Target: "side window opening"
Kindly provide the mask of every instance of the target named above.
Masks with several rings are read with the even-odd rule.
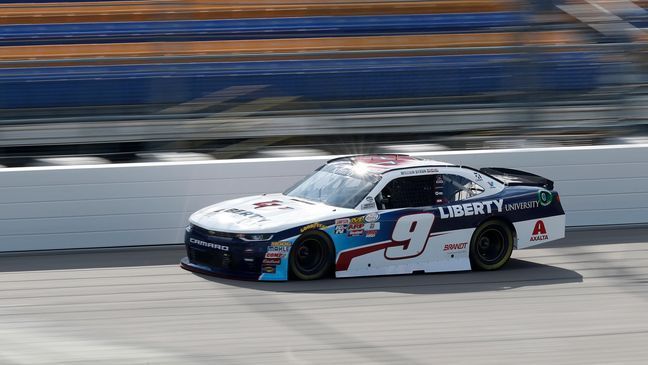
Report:
[[[485,189],[473,181],[462,176],[446,174],[447,175],[443,175],[444,185],[443,192],[449,202],[453,202],[457,201],[466,200],[483,193]]]
[[[385,186],[377,198],[379,209],[391,209],[411,207],[415,207],[430,206],[434,205],[434,193],[435,189],[434,182],[435,175],[422,175],[418,176],[402,177],[393,180]]]
[[[376,202],[379,209],[392,209],[412,207],[420,207],[441,205],[468,199],[483,193],[485,189],[473,181],[458,175],[444,174],[445,175],[438,174],[436,175],[424,175],[396,178],[387,184],[376,198]]]

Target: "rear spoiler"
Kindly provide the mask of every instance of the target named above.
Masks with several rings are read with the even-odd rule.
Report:
[[[481,168],[480,171],[497,179],[509,186],[515,186],[519,185],[530,186],[535,186],[542,187],[548,190],[553,190],[554,186],[554,182],[553,181],[537,175],[527,172],[513,169],[492,167]]]

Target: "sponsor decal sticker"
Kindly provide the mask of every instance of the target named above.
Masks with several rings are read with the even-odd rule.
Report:
[[[290,248],[292,244],[289,242],[282,241],[278,241],[276,242],[272,242],[268,247],[267,251],[270,252],[285,253],[289,252]]]
[[[375,213],[370,213],[365,216],[364,218],[365,222],[372,223],[372,222],[376,222],[378,221],[380,217],[379,213],[373,212]]]
[[[375,237],[378,231],[374,230],[370,231],[366,231],[366,237],[370,238]]]
[[[466,248],[467,246],[467,242],[462,242],[464,243],[453,243],[445,244],[443,248],[443,251],[447,251],[462,250]]]
[[[337,234],[345,234],[347,231],[348,226],[350,223],[350,219],[348,218],[343,218],[339,219],[335,219],[335,229],[334,233]]]
[[[221,244],[207,242],[193,238],[190,238],[188,242],[201,246],[218,250],[225,251],[229,251],[229,247],[224,245],[219,245]]]
[[[349,230],[360,230],[364,228],[364,223],[353,223],[349,225]]]
[[[380,230],[380,224],[379,222],[375,222],[373,223],[367,223],[363,226],[364,230],[369,231],[375,231]]]
[[[361,217],[355,217],[351,218],[350,223],[353,224],[364,223],[365,221],[365,217],[363,216],[359,216]]]
[[[438,169],[432,168],[419,168],[417,169],[405,170],[401,171],[401,176],[406,175],[425,174],[438,172]]]
[[[507,204],[505,206],[505,211],[515,211],[520,210],[531,209],[539,207],[540,204],[539,201],[527,201],[525,202],[519,202]]]
[[[502,212],[503,208],[503,199],[498,199],[496,200],[486,200],[486,201],[452,205],[445,207],[438,207],[441,219],[452,218],[457,218],[467,216],[490,214],[495,211]]]
[[[348,232],[348,236],[360,236],[364,234],[364,223],[353,223],[349,225]]]
[[[476,181],[482,181],[483,179],[482,175],[476,172],[474,172],[474,174]]]
[[[277,200],[270,200],[272,201],[268,201],[253,203],[253,204],[255,207],[255,209],[265,208],[268,207],[279,206],[282,204],[281,201]]]
[[[271,247],[290,247],[292,244],[290,242],[282,241],[271,242]]]
[[[281,259],[273,259],[265,258],[262,262],[262,264],[269,265],[278,265],[281,263]]]
[[[282,252],[284,253],[289,251],[289,247],[285,247],[269,246],[267,252]]]
[[[312,223],[301,228],[299,232],[303,233],[310,230],[321,229],[325,229],[326,227],[326,226],[320,223]]]
[[[487,185],[488,184],[490,188],[495,188],[495,182],[493,181],[487,181]]]
[[[553,194],[550,192],[546,190],[540,189],[537,194],[537,199],[541,206],[547,206],[551,204],[553,199]]]
[[[223,212],[235,214],[246,217],[251,218],[260,218],[260,222],[267,221],[267,220],[264,216],[251,212],[241,209],[233,208],[231,208],[226,210]]]
[[[361,206],[361,209],[374,209],[376,208],[376,204],[374,198],[370,196],[369,196],[367,197],[366,197]]]
[[[541,241],[549,239],[545,225],[543,221],[539,220],[535,223],[534,227],[530,240],[531,241]]]
[[[263,273],[275,273],[276,271],[276,266],[263,266],[262,269]]]
[[[265,258],[282,258],[286,255],[285,254],[284,252],[276,252],[270,251],[265,253]]]

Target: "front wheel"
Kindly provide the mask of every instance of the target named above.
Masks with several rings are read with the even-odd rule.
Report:
[[[479,227],[473,235],[470,246],[470,258],[473,269],[490,270],[495,270],[501,268],[509,259],[512,253],[513,247],[514,236],[512,231],[507,224],[498,220],[486,222]]]
[[[312,233],[300,238],[292,247],[289,262],[290,269],[293,275],[302,280],[312,280],[319,279],[330,273],[333,265],[334,257],[334,250],[329,238],[322,234],[316,234]]]

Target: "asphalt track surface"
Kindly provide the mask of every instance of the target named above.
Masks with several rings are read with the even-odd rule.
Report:
[[[569,231],[567,239],[540,248],[517,251],[507,267],[497,272],[468,272],[406,276],[342,279],[311,282],[261,283],[207,277],[184,271],[176,265],[184,250],[179,246],[153,248],[0,255],[0,365],[9,364],[302,364],[379,363],[408,364],[648,364],[648,227]]]

